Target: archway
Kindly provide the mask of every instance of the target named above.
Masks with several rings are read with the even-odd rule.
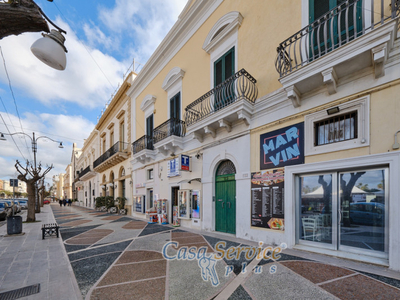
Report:
[[[91,181],[89,181],[89,207],[91,207],[92,197],[92,192]]]
[[[228,160],[223,160],[219,165],[216,172],[215,177],[215,230],[217,231],[229,233],[234,234],[236,233],[236,183],[235,178],[236,170],[235,166],[232,161]]]
[[[114,191],[115,187],[114,180],[114,173],[115,172],[111,171],[110,176],[109,192],[109,196],[113,197],[114,200],[115,198],[114,194],[115,195]]]
[[[119,179],[118,190],[118,197],[126,197],[125,189],[125,170],[124,167],[121,167],[119,173],[119,178],[124,178],[124,179],[120,180]]]

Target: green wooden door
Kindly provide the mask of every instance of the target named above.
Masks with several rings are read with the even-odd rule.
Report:
[[[227,175],[216,175],[215,194],[215,212],[216,210],[215,229],[217,231],[224,232],[234,234],[236,233],[236,183],[234,174]]]
[[[217,60],[214,63],[214,87],[219,87],[215,90],[214,97],[214,109],[218,110],[226,106],[231,103],[234,99],[234,85],[232,84],[226,86],[218,86],[222,83],[229,78],[234,75],[235,71],[235,57],[234,55],[235,51],[233,47]]]

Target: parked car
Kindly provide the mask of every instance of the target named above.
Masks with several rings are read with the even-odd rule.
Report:
[[[17,201],[21,207],[21,209],[27,209],[28,207],[28,200],[24,200],[18,199]]]
[[[45,204],[50,204],[50,200],[46,199],[42,202]]]
[[[12,211],[8,204],[9,203],[4,202],[0,202],[0,221],[2,221],[6,219],[6,217],[10,216],[12,213]]]
[[[16,208],[16,212],[18,213],[22,211],[21,210],[22,208],[17,199],[12,199],[13,202]]]
[[[384,226],[384,220],[385,208],[384,204],[375,202],[360,202],[356,203],[350,203],[350,217],[351,223],[365,225],[380,226]]]
[[[20,210],[19,206],[13,202],[15,201],[11,199],[6,199],[4,200],[0,200],[0,202],[7,203],[10,208],[14,208],[14,213],[18,213]]]

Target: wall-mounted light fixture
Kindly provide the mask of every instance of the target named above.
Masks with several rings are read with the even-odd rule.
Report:
[[[395,140],[395,142],[392,146],[392,149],[395,150],[399,149],[400,147],[400,146],[397,140],[397,135],[400,131],[400,130],[396,132],[394,136]]]
[[[339,107],[335,107],[331,108],[327,110],[327,114],[330,115],[337,113],[340,111]]]

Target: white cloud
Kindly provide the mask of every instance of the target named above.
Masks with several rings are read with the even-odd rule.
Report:
[[[53,164],[54,168],[46,177],[48,182],[54,174],[65,173],[65,169],[71,160],[73,142],[77,143],[77,147],[82,147],[84,139],[88,137],[95,125],[81,116],[72,116],[62,115],[25,113],[22,117],[21,121],[25,133],[32,137],[32,132],[35,132],[35,138],[42,136],[47,136],[57,141],[63,141],[64,149],[58,148],[58,144],[43,138],[39,139],[37,145],[37,163],[41,162],[43,166],[49,165]],[[17,159],[24,164],[24,159],[18,150],[11,137],[6,135],[7,141],[0,141],[0,179],[7,179],[16,175],[14,164]],[[27,138],[25,139],[23,135],[13,135],[14,139],[26,159],[33,160],[33,155],[31,145],[31,139]],[[18,117],[4,112],[0,112],[6,122],[11,133],[21,131]],[[0,132],[4,133],[8,132],[4,124],[0,123]],[[10,121],[16,127],[10,126]]]
[[[51,68],[39,61],[30,51],[30,47],[34,41],[38,39],[40,35],[31,33],[18,36],[10,36],[3,39],[1,47],[5,58],[9,75],[13,86],[23,90],[32,97],[47,105],[51,105],[55,101],[63,101],[75,103],[78,105],[91,108],[104,105],[118,84],[122,79],[122,75],[126,70],[127,66],[114,58],[97,50],[83,44],[76,36],[70,27],[59,18],[54,22],[58,24],[68,32],[65,44],[68,50],[67,57],[67,66],[65,71],[58,71]],[[4,68],[0,68],[0,79],[3,83],[8,84]]]
[[[168,0],[170,1],[160,0],[145,1],[135,0],[117,0],[115,5],[112,9],[104,8],[100,8],[99,15],[105,26],[117,35],[129,36],[132,44],[132,48],[127,50],[134,55],[135,59],[144,64],[168,32],[176,21],[187,1],[188,0]]]

